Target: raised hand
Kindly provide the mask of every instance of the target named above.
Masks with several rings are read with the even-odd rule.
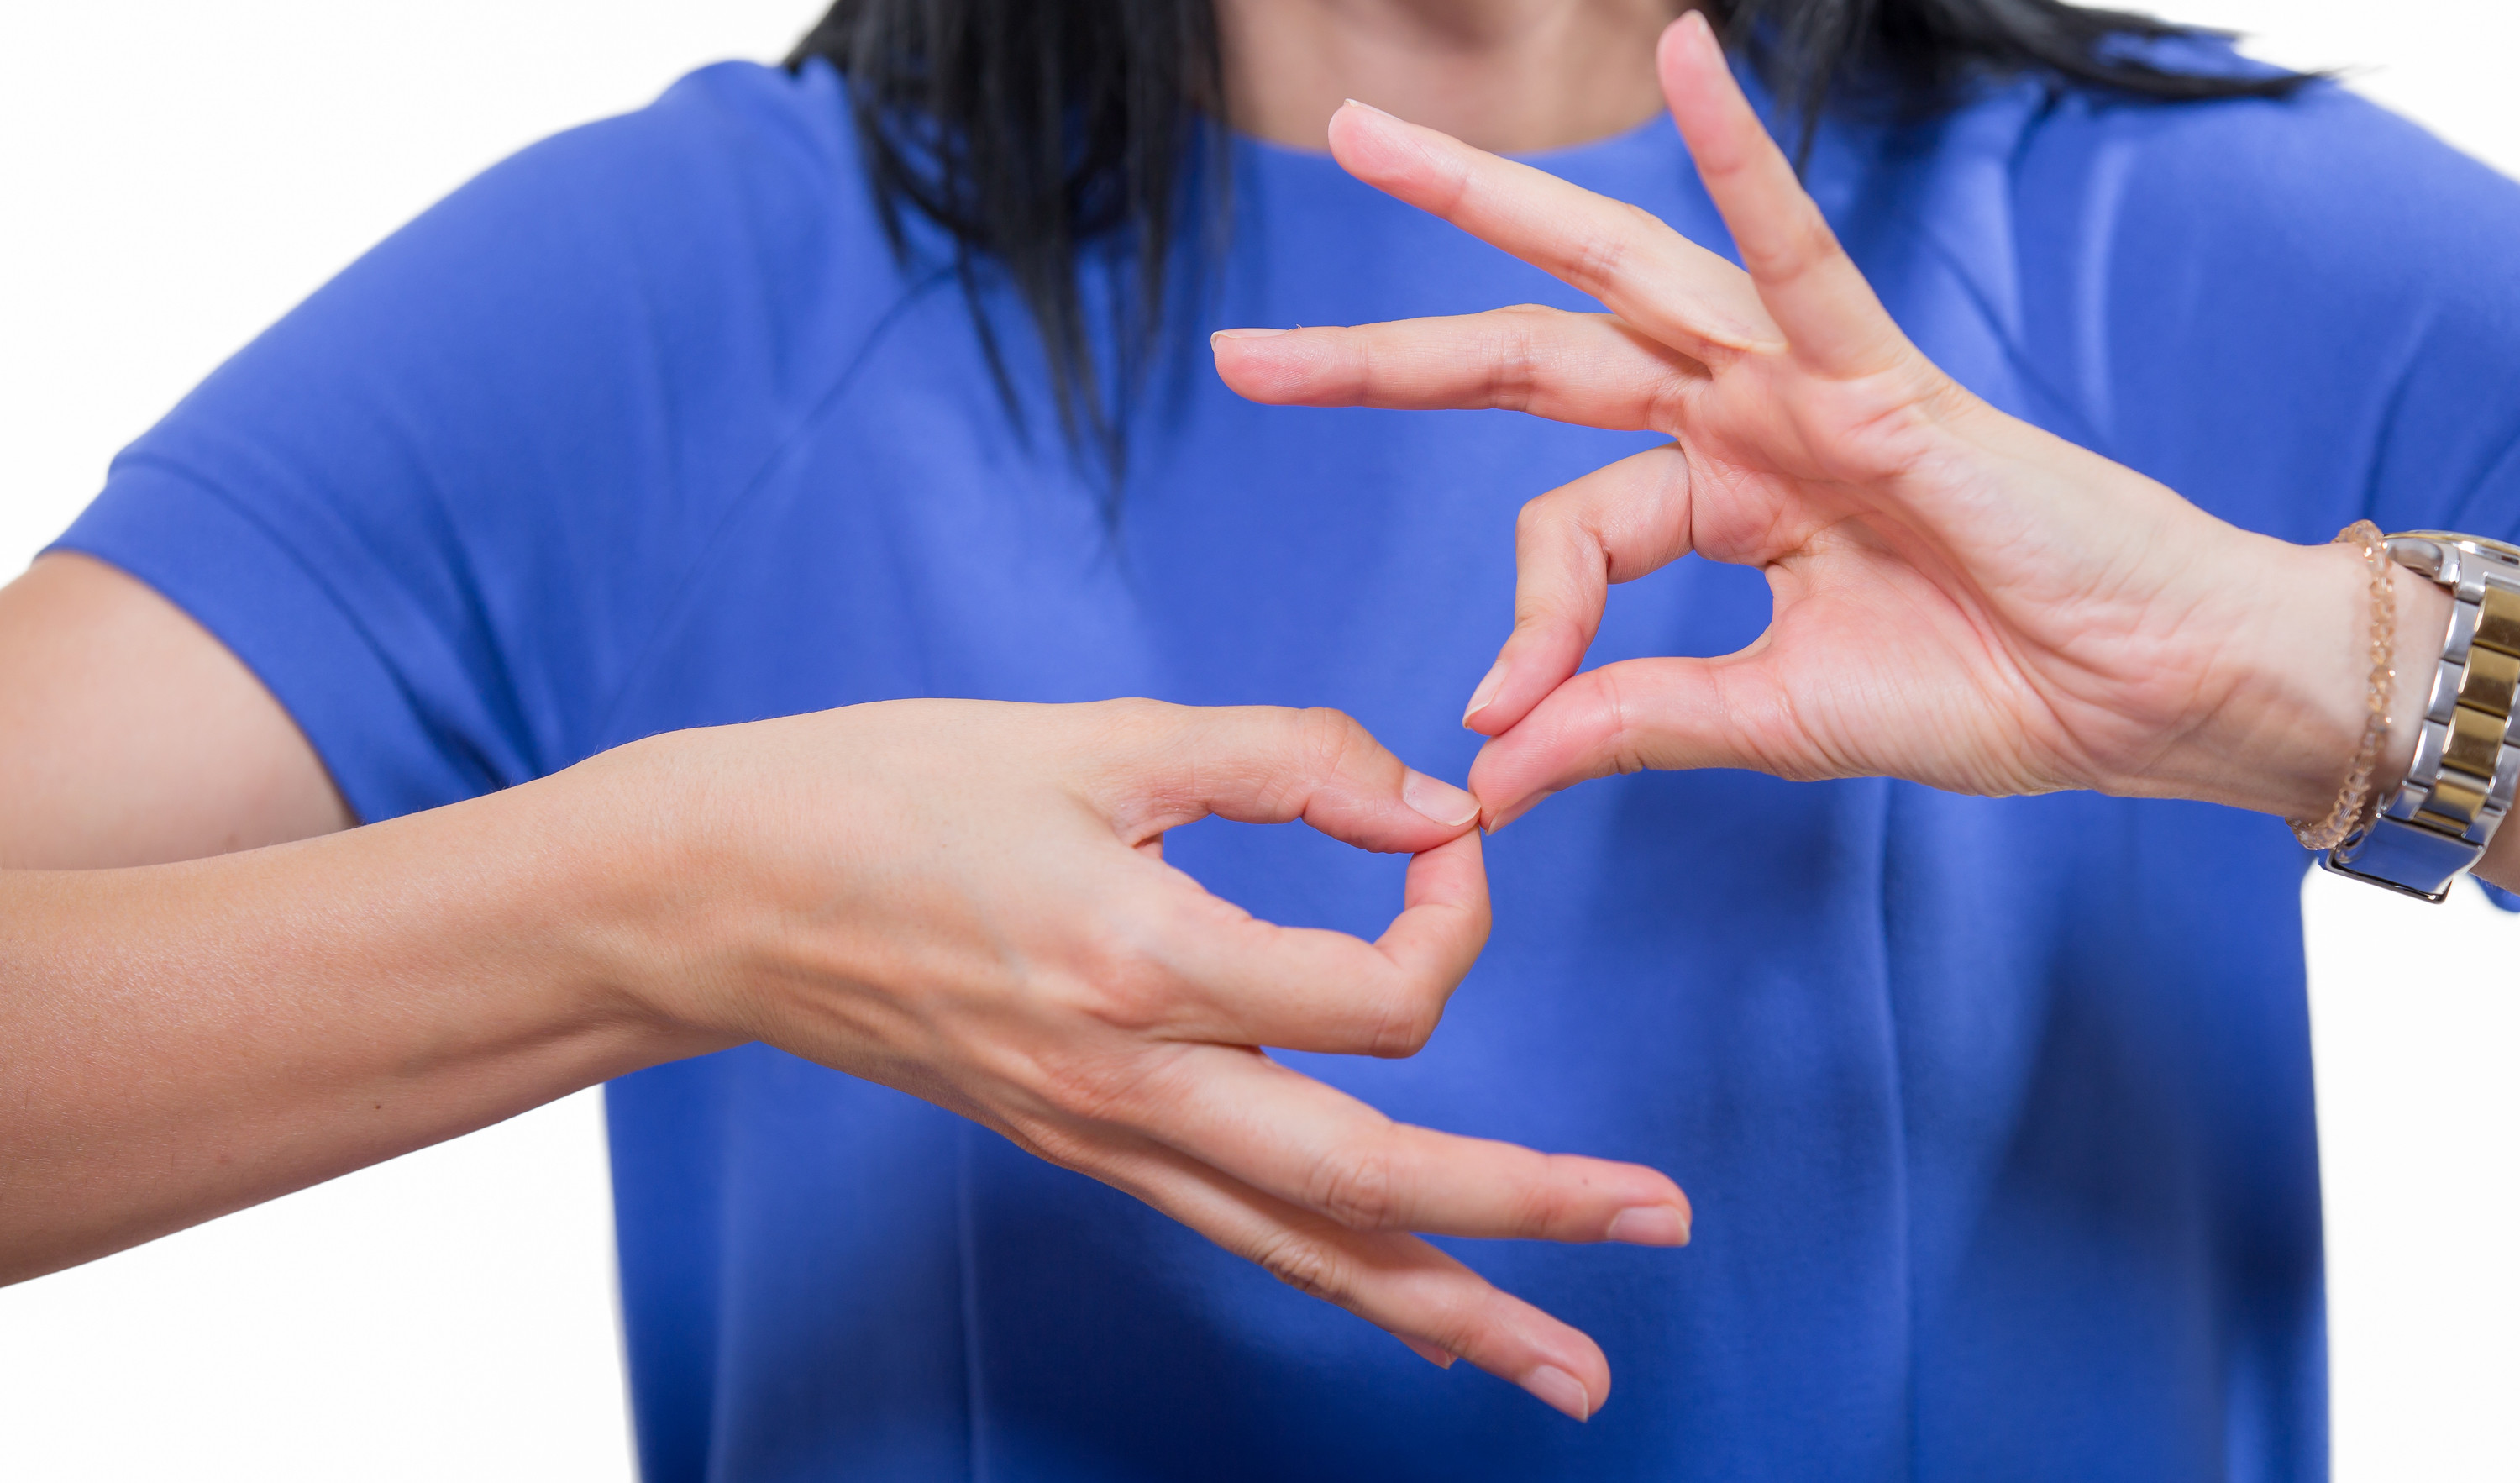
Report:
[[[1888,316],[1747,105],[1704,21],[1692,12],[1665,32],[1658,59],[1666,98],[1745,267],[1688,241],[1644,212],[1361,106],[1344,108],[1329,127],[1334,154],[1353,174],[1542,268],[1605,304],[1602,315],[1523,306],[1456,318],[1217,337],[1219,374],[1241,394],[1269,403],[1508,409],[1594,427],[1659,429],[1676,439],[1532,500],[1518,521],[1515,624],[1494,668],[1471,695],[1464,724],[1492,738],[1470,777],[1495,828],[1575,781],[1637,768],[1747,767],[1796,779],[1883,774],[1983,794],[2077,787],[2210,798],[2275,812],[2318,814],[2343,775],[2360,724],[2360,569],[2349,552],[2293,547],[2225,525],[2160,485],[1993,409],[1929,363]],[[1750,648],[1723,658],[1642,658],[1577,673],[1611,584],[1642,576],[1688,553],[1764,569],[1775,597],[1773,624]]]

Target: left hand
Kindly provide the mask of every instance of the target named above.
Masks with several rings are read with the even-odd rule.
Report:
[[[1746,273],[1640,210],[1358,105],[1335,115],[1329,141],[1346,169],[1598,297],[1608,314],[1522,307],[1454,318],[1216,337],[1218,371],[1234,389],[1264,403],[1509,409],[1600,427],[1659,429],[1675,439],[1531,501],[1519,518],[1516,624],[1463,721],[1492,740],[1469,779],[1495,828],[1575,781],[1642,768],[1746,767],[1796,779],[1883,775],[1987,795],[2069,788],[2205,798],[2301,817],[2325,811],[2362,730],[2365,571],[2350,548],[2299,548],[2229,526],[2151,480],[1994,409],[1929,362],[1889,317],[1743,98],[1706,22],[1692,12],[1665,32],[1657,61],[1672,113],[1739,249]],[[1723,658],[1636,658],[1577,674],[1611,584],[1643,575],[1690,552],[1764,569],[1775,599],[1772,626],[1749,648]],[[2422,605],[2429,584],[2406,582],[2399,601]],[[2401,616],[2414,645],[2423,613]]]

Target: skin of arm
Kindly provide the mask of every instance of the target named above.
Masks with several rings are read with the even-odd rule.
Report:
[[[77,869],[182,861],[333,832],[354,822],[310,744],[251,673],[219,641],[138,580],[82,555],[54,554],[0,590],[0,869]]]
[[[600,933],[620,908],[605,899],[579,826],[550,789],[517,792],[329,836],[169,865],[107,870],[0,872],[0,1083],[11,1090],[0,1159],[0,1282],[38,1276],[472,1130],[618,1074],[733,1043],[667,1019],[602,966]]]
[[[757,1039],[929,1099],[1151,1202],[1288,1281],[1374,1321],[1438,1365],[1464,1356],[1580,1417],[1606,1398],[1609,1369],[1590,1339],[1492,1288],[1413,1233],[1679,1243],[1688,1208],[1658,1173],[1405,1129],[1258,1056],[1258,1045],[1394,1056],[1420,1045],[1487,929],[1472,800],[1405,769],[1342,717],[1154,707],[881,706],[651,740],[498,795],[361,830],[289,717],[237,659],[146,587],[85,559],[54,556],[0,594],[0,1281],[50,1271],[484,1124],[639,1066]],[[1331,144],[1356,173],[1546,266],[1618,261],[1632,276],[1592,286],[1613,316],[1531,312],[1219,342],[1220,372],[1260,400],[1520,408],[1600,426],[1663,427],[1683,442],[1536,500],[1523,524],[1516,631],[1466,721],[1493,740],[1471,780],[1494,827],[1581,778],[1637,766],[1748,765],[1802,778],[1880,771],[1986,792],[2068,786],[2204,798],[2301,817],[2324,810],[2360,725],[2362,571],[2348,553],[2290,548],[2211,522],[2171,493],[1957,395],[1886,325],[1734,118],[1692,106],[1726,88],[1681,27],[1664,38],[1661,79],[1740,240],[1775,249],[1727,281],[1626,215],[1609,217],[1365,110],[1340,113]],[[1541,149],[1642,121],[1653,111],[1649,36],[1673,7],[1627,3],[1223,4],[1238,122],[1303,144],[1338,97],[1540,98],[1539,108],[1467,110],[1494,148]],[[2073,535],[2095,490],[2168,550],[2209,556],[2257,606],[2210,609],[2168,576],[2116,615],[2224,618],[2212,646],[2143,648],[2131,666],[2018,622],[2019,595],[1933,525],[1934,502],[1998,490]],[[1204,815],[1307,821],[1364,847],[1415,853],[1405,911],[1377,944],[1258,923],[1161,865],[1162,830]],[[1769,567],[1787,643],[1720,661],[1575,676],[1605,589],[1694,549]],[[1842,737],[1737,725],[1794,652],[1825,652],[1832,593],[1921,600],[1917,677],[1956,652],[1990,660],[2007,687],[1911,685],[1905,719],[1849,708]],[[1727,488],[1824,510],[1777,550],[1722,542]],[[1846,388],[1878,393],[1868,425],[1912,431],[1885,463],[1799,415],[1854,407]],[[2440,634],[2448,600],[2402,580],[2402,656]],[[2479,874],[2520,884],[2520,832],[2509,833]]]
[[[0,596],[0,791],[13,799],[0,921],[0,1281],[30,1278],[462,1133],[636,1068],[755,1040],[926,1099],[1149,1202],[1301,1288],[1364,1315],[1438,1365],[1466,1357],[1581,1418],[1607,1397],[1608,1365],[1590,1338],[1490,1285],[1416,1233],[1680,1245],[1688,1234],[1686,1197],[1654,1170],[1412,1129],[1268,1058],[1257,1047],[1402,1056],[1421,1047],[1484,941],[1489,916],[1471,795],[1407,768],[1337,712],[912,700],[651,738],[506,791],[400,819],[272,844],[270,834],[345,823],[343,804],[277,701],[230,654],[153,591],[90,560],[53,557]],[[1402,912],[1378,942],[1260,922],[1162,862],[1163,832],[1211,814],[1252,822],[1304,821],[1361,847],[1412,854]],[[139,769],[156,809],[122,806],[117,768]],[[111,867],[98,856],[157,857],[247,846],[178,863]]]
[[[781,752],[782,734],[663,739],[495,797],[362,829],[283,707],[220,643],[143,584],[85,557],[53,555],[0,592],[0,1281],[57,1269],[457,1134],[635,1068],[758,1037],[934,1099],[1162,1206],[1296,1284],[1370,1316],[1438,1365],[1463,1355],[1581,1417],[1606,1398],[1608,1368],[1589,1339],[1487,1287],[1412,1230],[1684,1241],[1687,1200],[1652,1172],[1441,1140],[1294,1085],[1230,1034],[1240,1011],[1278,1043],[1400,1055],[1418,1043],[1486,929],[1472,799],[1400,768],[1345,721],[1268,714],[1203,732],[1159,707],[1058,721],[1104,745],[1115,725],[1163,757],[1133,780],[1034,779],[1011,808],[1094,791],[1100,813],[1057,818],[1044,875],[1061,880],[1111,845],[1154,877],[1133,881],[1134,921],[1067,906],[1055,987],[936,971],[994,904],[1042,905],[1041,879],[928,884],[926,935],[907,941],[774,909],[787,888],[883,858],[865,830],[855,859],[796,861],[762,875],[793,822],[746,816],[723,779]],[[1670,4],[1587,0],[1243,5],[1227,0],[1227,61],[1248,127],[1309,143],[1346,94],[1519,100],[1484,142],[1527,149],[1631,126],[1656,108],[1647,51]],[[1305,815],[1381,847],[1418,850],[1409,912],[1378,946],[1276,933],[1162,871],[1159,824],[1212,804],[1257,819]],[[925,755],[962,716],[838,715],[796,722],[819,740]],[[1197,750],[1241,761],[1243,791],[1201,804],[1180,779]],[[1059,1082],[1019,1088],[985,1063],[1025,1035]],[[1281,1107],[1271,1147],[1237,1142],[1218,1098]],[[891,847],[915,855],[970,816],[948,809]],[[682,883],[748,870],[754,888],[699,899]],[[930,802],[973,801],[968,780],[926,778]],[[1373,772],[1372,808],[1345,801],[1349,764]],[[1325,978],[1372,984],[1377,992],[1331,994]],[[1045,722],[1029,715],[1021,752],[1041,743]],[[1237,984],[1274,962],[1271,985]]]

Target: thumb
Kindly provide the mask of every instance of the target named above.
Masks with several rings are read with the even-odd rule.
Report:
[[[1622,661],[1574,677],[1549,695],[1513,728],[1486,744],[1468,777],[1490,830],[1501,829],[1554,792],[1591,779],[1650,769],[1746,768],[1791,776],[1799,770],[1778,761],[1799,751],[1783,741],[1792,735],[1791,712],[1768,668],[1754,651],[1723,658],[1652,658]]]
[[[1281,823],[1300,819],[1324,832],[1369,851],[1420,853],[1467,833],[1481,815],[1477,799],[1462,788],[1407,767],[1351,716],[1327,708],[1162,706],[1137,749],[1133,764],[1116,777],[1122,796],[1112,799],[1112,814],[1128,832],[1159,831],[1211,815],[1248,823]]]

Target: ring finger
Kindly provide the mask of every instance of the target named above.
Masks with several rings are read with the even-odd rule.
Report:
[[[1147,1144],[1124,1154],[1094,1176],[1122,1189],[1306,1293],[1337,1305],[1393,1334],[1419,1352],[1456,1356],[1515,1384],[1577,1420],[1588,1419],[1607,1396],[1611,1377],[1606,1359],[1590,1336],[1505,1291],[1416,1235],[1357,1232],[1283,1202],[1173,1149]]]

